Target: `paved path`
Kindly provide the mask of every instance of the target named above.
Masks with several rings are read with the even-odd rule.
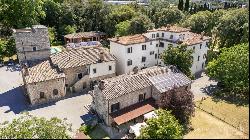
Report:
[[[212,80],[210,80],[208,76],[204,73],[202,73],[200,78],[197,79],[193,81],[193,83],[191,85],[191,91],[192,91],[194,95],[194,99],[195,101],[200,100],[201,100],[202,97],[205,97],[212,93],[216,87],[217,83],[216,81]]]
[[[18,117],[18,114],[23,111],[28,111],[30,115],[31,114],[35,116],[49,118],[53,117],[57,117],[62,119],[67,118],[67,122],[72,123],[72,127],[73,131],[76,131],[80,126],[83,122],[82,118],[86,113],[87,115],[87,111],[84,106],[91,103],[92,99],[90,95],[86,94],[87,95],[81,95],[64,99],[56,102],[43,105],[36,107],[31,108],[29,107],[25,97],[24,97],[22,88],[21,86],[23,85],[21,73],[18,71],[6,71],[6,66],[0,68],[0,123],[6,121],[11,121],[13,118]]]

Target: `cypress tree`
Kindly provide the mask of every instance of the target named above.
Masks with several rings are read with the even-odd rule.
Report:
[[[189,0],[186,0],[185,5],[184,11],[185,9],[185,11],[189,11]]]
[[[182,11],[183,9],[183,0],[179,0],[178,7],[178,9]]]

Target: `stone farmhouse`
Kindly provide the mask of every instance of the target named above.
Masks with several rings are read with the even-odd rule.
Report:
[[[136,67],[132,72],[103,80],[99,82],[99,84],[94,86],[94,90],[90,91],[90,93],[93,97],[93,101],[91,105],[93,109],[108,127],[107,127],[106,131],[111,135],[115,135],[119,133],[126,133],[130,125],[143,121],[143,115],[157,108],[160,103],[165,102],[162,99],[169,91],[175,87],[178,89],[190,90],[191,80],[185,75],[179,71],[173,66],[162,67],[160,66],[155,66],[140,70]]]
[[[19,61],[20,65],[22,63],[27,63],[31,61],[38,60],[43,60],[47,59],[50,55],[50,44],[49,40],[48,31],[47,27],[46,27],[42,25],[35,25],[30,28],[18,29],[14,29],[14,34],[16,46],[17,54]]]
[[[118,74],[122,74],[127,73],[132,71],[135,66],[139,67],[139,69],[158,65],[163,66],[165,65],[160,57],[163,51],[170,46],[176,47],[183,44],[187,44],[187,49],[191,49],[195,51],[192,53],[193,59],[193,63],[191,69],[191,74],[195,74],[203,70],[205,66],[206,57],[208,48],[208,45],[210,38],[201,34],[192,33],[189,28],[185,28],[174,26],[167,25],[166,27],[162,27],[158,29],[148,30],[148,32],[143,34],[139,34],[130,36],[125,36],[108,39],[110,40],[110,51],[117,59],[117,65],[116,69]]]
[[[96,80],[100,80],[108,77],[112,77],[116,75],[115,67],[116,63],[116,60],[114,56],[110,54],[108,50],[99,45],[84,47],[73,48],[69,48],[65,51],[58,53],[50,55],[50,46],[47,35],[48,29],[44,26],[37,25],[32,27],[32,29],[27,29],[29,32],[24,31],[25,29],[16,30],[15,34],[15,38],[17,43],[17,49],[23,48],[22,53],[18,53],[18,57],[22,66],[22,73],[25,91],[27,96],[28,96],[32,105],[44,103],[53,100],[63,97],[67,94],[83,92],[89,90],[92,86]],[[30,44],[37,44],[35,45],[27,45],[27,41]],[[42,40],[37,39],[42,35]],[[44,50],[46,50],[46,54],[45,56]],[[19,42],[22,40],[24,43]]]

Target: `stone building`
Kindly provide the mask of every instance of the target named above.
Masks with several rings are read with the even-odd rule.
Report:
[[[31,105],[45,103],[52,100],[58,99],[65,96],[67,94],[87,92],[91,88],[91,84],[97,80],[101,80],[105,78],[112,77],[116,75],[115,70],[115,66],[116,62],[114,57],[104,48],[101,45],[96,46],[84,47],[75,49],[71,49],[58,53],[52,55],[46,60],[40,62],[33,65],[23,65],[22,74],[26,93],[29,97]]]
[[[23,66],[22,73],[26,95],[28,95],[30,102],[32,105],[37,104],[41,104],[49,101],[58,99],[65,96],[66,95],[65,82],[65,74],[59,70],[57,66],[52,64],[49,60],[45,60],[31,67]]]
[[[28,62],[39,60],[44,60],[50,57],[50,44],[49,40],[48,31],[47,27],[46,27],[42,25],[34,25],[30,28],[18,29],[14,29],[14,34],[16,46],[17,54],[19,61],[20,64],[26,62],[30,63]]]
[[[66,43],[78,43],[82,42],[95,41],[101,41],[102,39],[106,39],[106,34],[102,32],[96,31],[92,31],[90,32],[83,32],[68,34],[64,36],[64,39]]]
[[[110,40],[110,51],[117,59],[117,73],[122,74],[127,73],[132,71],[134,67],[138,67],[140,69],[148,67],[160,65],[160,66],[164,66],[164,63],[161,58],[161,55],[166,48],[167,50],[170,46],[175,47],[182,45],[187,45],[187,49],[194,51],[192,55],[193,59],[193,63],[191,69],[191,73],[194,74],[201,72],[205,68],[205,64],[208,47],[208,45],[210,38],[201,34],[192,33],[189,28],[185,28],[176,26],[167,25],[166,27],[162,27],[157,29],[150,30],[146,33],[112,38]]]
[[[58,66],[59,69],[65,73],[66,78],[65,85],[67,89],[67,91],[73,92],[74,93],[81,92],[88,87],[90,87],[93,81],[103,79],[108,77],[112,77],[116,75],[115,67],[116,63],[114,56],[110,54],[108,50],[104,48],[100,45],[97,46],[83,47],[69,49],[63,52],[55,54],[50,56],[50,58],[53,64]]]
[[[96,111],[98,115],[104,122],[107,126],[107,131],[110,135],[114,135],[119,132],[125,132],[128,130],[129,126],[135,123],[143,121],[143,115],[153,110],[158,107],[158,103],[161,103],[161,99],[172,89],[175,87],[178,89],[190,90],[191,81],[189,78],[172,66],[168,67],[153,66],[142,70],[134,69],[133,72],[106,79],[100,81],[99,85],[95,85],[94,90],[90,91],[91,96],[92,94],[93,101],[91,107]]]

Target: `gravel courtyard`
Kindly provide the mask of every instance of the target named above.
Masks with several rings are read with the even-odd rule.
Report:
[[[6,66],[0,68],[0,122],[9,121],[18,116],[19,113],[23,111],[27,111],[31,114],[35,116],[49,118],[53,117],[57,117],[62,119],[67,118],[68,123],[72,123],[72,127],[73,131],[76,131],[84,121],[83,122],[82,118],[88,112],[84,106],[91,103],[91,96],[87,94],[83,95],[80,95],[68,98],[52,103],[30,108],[27,102],[27,98],[24,97],[22,87],[23,83],[21,74],[18,67],[13,67],[8,70]],[[207,76],[203,74],[200,78],[196,79],[192,84],[191,89],[194,92],[195,100],[199,100],[202,96],[207,96],[205,90],[210,90],[216,82],[209,80]]]
[[[87,114],[87,110],[84,106],[91,103],[92,100],[90,95],[86,94],[84,95],[80,95],[64,99],[56,102],[43,105],[32,108],[28,106],[27,99],[24,97],[22,87],[23,83],[21,73],[17,69],[13,68],[13,71],[9,70],[7,72],[7,67],[5,66],[0,68],[0,123],[6,121],[10,121],[14,118],[17,117],[20,112],[24,111],[28,111],[32,115],[40,117],[50,118],[53,117],[57,117],[62,119],[67,118],[67,122],[72,123],[72,127],[73,131],[77,130],[83,122],[82,117]]]

